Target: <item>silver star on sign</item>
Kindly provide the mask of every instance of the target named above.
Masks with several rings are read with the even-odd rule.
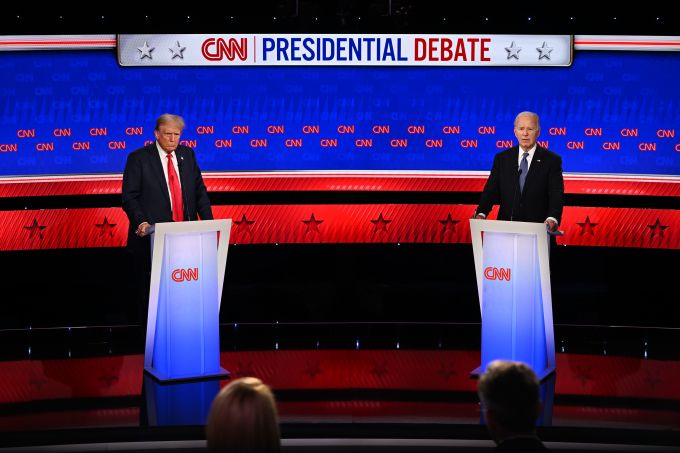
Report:
[[[512,58],[519,60],[519,53],[522,49],[521,47],[517,46],[516,45],[514,41],[513,40],[510,46],[511,47],[507,47],[504,49],[508,52],[507,59],[509,60]]]
[[[147,58],[151,60],[152,58],[151,52],[156,48],[154,47],[149,47],[149,46],[146,40],[143,46],[137,49],[141,52],[140,60],[142,60],[145,58]]]
[[[181,47],[179,42],[177,41],[175,47],[169,49],[172,53],[172,58],[170,58],[174,60],[177,57],[181,59],[183,59],[183,52],[185,51],[186,47]]]
[[[541,47],[536,48],[536,49],[539,53],[538,61],[539,59],[539,61],[544,58],[545,58],[550,61],[550,54],[553,50],[553,48],[552,47],[548,47],[546,42],[544,41]]]

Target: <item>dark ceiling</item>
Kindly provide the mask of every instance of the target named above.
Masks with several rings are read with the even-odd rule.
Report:
[[[680,16],[668,12],[668,7],[656,6],[652,3],[636,4],[635,8],[620,6],[595,10],[586,4],[545,2],[536,6],[526,2],[504,3],[497,5],[486,2],[462,2],[447,0],[246,0],[237,1],[227,0],[219,3],[207,2],[178,6],[167,3],[163,6],[153,7],[145,3],[135,6],[121,3],[112,8],[111,3],[91,4],[84,8],[76,9],[65,7],[53,13],[34,13],[35,8],[25,8],[21,11],[0,13],[3,34],[116,33],[236,33],[240,32],[339,33],[480,33],[678,35],[680,30]],[[16,3],[17,9],[21,9],[21,4]]]

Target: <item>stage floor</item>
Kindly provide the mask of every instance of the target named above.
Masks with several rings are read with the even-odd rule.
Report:
[[[479,365],[479,324],[335,324],[269,324],[223,325],[221,363],[234,377],[257,376],[273,388],[277,398],[284,437],[319,437],[324,432],[385,436],[390,433],[425,432],[439,438],[446,432],[454,436],[485,437],[475,381],[468,374]],[[158,427],[187,428],[186,438],[200,438],[213,395],[229,380],[161,385],[143,373],[141,338],[137,326],[106,326],[74,329],[35,329],[0,332],[0,429],[1,447],[31,444],[32,433],[53,433],[67,440],[70,433],[99,432],[103,429],[124,428],[126,433]],[[557,372],[542,384],[543,410],[539,418],[540,436],[558,441],[567,436],[604,437],[647,434],[647,443],[665,445],[680,438],[680,332],[672,329],[648,329],[557,325],[556,330]],[[182,431],[166,430],[175,440]]]

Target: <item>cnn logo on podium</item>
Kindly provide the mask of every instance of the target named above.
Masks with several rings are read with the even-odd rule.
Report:
[[[491,280],[503,280],[510,281],[511,277],[511,268],[500,268],[489,266],[484,269],[484,275],[486,279]]]
[[[177,282],[192,281],[197,281],[199,278],[199,268],[189,268],[187,269],[177,269],[173,270],[171,275],[173,281]]]

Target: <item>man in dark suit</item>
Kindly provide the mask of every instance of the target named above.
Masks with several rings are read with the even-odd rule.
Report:
[[[475,218],[485,219],[495,203],[500,205],[497,219],[502,220],[533,222],[544,222],[552,233],[556,231],[562,216],[564,187],[561,157],[555,153],[537,145],[537,139],[540,134],[540,124],[538,115],[532,112],[522,112],[515,118],[514,131],[520,145],[510,148],[496,154],[490,174],[481,196],[480,202],[475,214]]]
[[[549,451],[536,435],[535,424],[540,410],[539,389],[539,380],[531,368],[524,363],[501,360],[497,360],[490,363],[480,378],[478,385],[478,391],[488,431],[497,445],[496,451],[539,452]]]
[[[144,329],[146,320],[151,262],[150,235],[152,225],[159,222],[201,220],[209,220],[213,218],[209,199],[193,149],[178,144],[185,125],[183,118],[176,115],[164,114],[157,119],[154,131],[156,142],[130,153],[124,171],[122,188],[123,208],[129,220],[128,249],[132,256],[140,308],[139,318]]]

